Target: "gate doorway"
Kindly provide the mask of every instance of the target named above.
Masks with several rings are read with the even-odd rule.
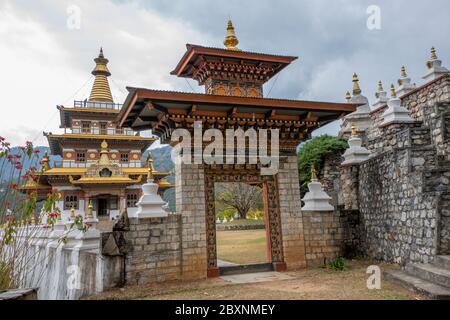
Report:
[[[247,168],[241,172],[234,170],[235,171],[205,169],[207,241],[207,252],[208,276],[213,277],[222,274],[226,274],[248,272],[255,272],[273,270],[284,270],[285,266],[283,254],[277,182],[274,176],[261,176],[258,169],[252,170]],[[246,257],[241,260],[244,264],[238,264],[243,255],[235,254],[230,250],[223,252],[227,249],[222,247],[223,234],[218,234],[218,224],[216,212],[216,186],[226,185],[232,183],[241,183],[254,188],[259,188],[261,193],[262,203],[264,232],[262,237],[255,236],[256,248],[263,243],[265,254],[255,255],[256,259],[254,263]],[[230,253],[236,259],[234,265],[224,265],[221,258],[225,256],[230,257]]]

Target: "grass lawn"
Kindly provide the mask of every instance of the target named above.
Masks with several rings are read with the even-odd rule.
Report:
[[[228,231],[217,231],[217,253],[218,259],[238,264],[247,264],[264,263],[268,262],[266,254],[266,233],[264,229],[258,230]]]
[[[220,278],[215,278],[190,282],[176,281],[165,283],[154,283],[143,286],[128,286],[122,289],[114,289],[110,291],[88,297],[88,299],[118,299],[193,300],[211,299],[218,300],[240,299],[253,300],[257,299],[266,300],[309,300],[313,299],[328,300],[420,300],[425,298],[383,279],[381,283],[381,290],[369,290],[366,286],[367,276],[366,271],[368,266],[377,263],[370,261],[362,260],[346,261],[346,271],[335,271],[324,268],[316,268],[287,272],[293,279],[258,283],[236,284],[228,282]],[[382,271],[390,269],[399,269],[395,265],[380,264]]]

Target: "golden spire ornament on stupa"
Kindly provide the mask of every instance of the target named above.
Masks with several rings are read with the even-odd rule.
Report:
[[[147,162],[148,173],[147,178],[147,182],[152,183],[154,179],[153,172],[155,172],[155,170],[153,164],[153,160],[151,155],[149,152]]]
[[[347,91],[345,97],[345,99],[348,101],[346,102],[350,102],[350,101],[352,97],[349,91]]]
[[[231,20],[228,21],[227,30],[227,34],[224,41],[224,44],[227,49],[230,50],[240,51],[241,50],[236,47],[239,43],[239,41],[237,37],[236,36],[234,28]]]
[[[111,74],[107,66],[109,60],[105,58],[101,47],[99,55],[95,60],[96,66],[92,73],[95,77],[94,83],[91,92],[89,99],[89,102],[102,102],[113,103],[113,100],[107,76],[108,78]]]
[[[392,98],[396,98],[397,97],[396,94],[395,88],[394,84],[391,84],[390,90],[391,96]]]
[[[432,47],[431,50],[431,60],[436,60],[438,59],[437,54],[435,47]]]
[[[351,136],[353,137],[357,137],[357,127],[355,123],[352,123],[351,130]]]
[[[357,74],[355,73],[354,72],[352,80],[353,84],[353,95],[360,95],[362,91],[361,90],[359,84],[359,79]]]
[[[316,181],[318,180],[317,175],[317,171],[315,167],[315,165],[314,163],[311,167],[311,181]]]

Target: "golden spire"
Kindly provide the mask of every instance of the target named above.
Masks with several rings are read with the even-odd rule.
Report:
[[[435,47],[432,47],[431,50],[431,58],[432,60],[436,60],[438,59],[437,54]]]
[[[351,136],[353,137],[357,137],[357,127],[355,123],[352,123],[351,130]]]
[[[71,220],[75,220],[75,209],[73,205],[70,210],[70,216]]]
[[[401,74],[402,78],[407,78],[406,67],[404,66],[402,66],[401,70]]]
[[[155,170],[153,164],[153,160],[150,152],[149,152],[147,161],[148,173],[147,178],[147,182],[153,182],[153,172],[155,172]]]
[[[49,161],[50,161],[48,154],[48,152],[46,151],[43,158],[42,157],[41,163],[42,167],[42,171],[44,171],[44,172],[50,169]]]
[[[391,84],[390,90],[391,96],[392,98],[396,98],[396,93],[394,84]]]
[[[111,74],[107,67],[109,60],[105,58],[101,47],[99,55],[95,60],[96,66],[92,73],[95,77],[95,79],[91,92],[89,100],[91,102],[106,102],[113,103],[113,100],[107,77],[109,77]]]
[[[317,177],[317,171],[314,164],[311,167],[311,180],[318,180]]]
[[[93,207],[92,200],[90,200],[89,203],[87,213],[87,218],[93,218]]]
[[[228,21],[227,30],[227,34],[225,38],[224,43],[225,47],[229,50],[233,50],[238,51],[241,50],[236,47],[239,43],[239,41],[237,37],[236,36],[234,28],[231,20]]]
[[[346,100],[349,101],[350,101],[352,97],[349,91],[347,91],[345,97]]]
[[[358,95],[362,92],[360,88],[359,83],[358,75],[355,73],[354,72],[352,81],[353,83],[353,95]]]

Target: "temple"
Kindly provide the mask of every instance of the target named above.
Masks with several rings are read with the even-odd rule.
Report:
[[[302,214],[299,210],[300,197],[296,151],[299,144],[311,137],[311,132],[320,127],[355,111],[359,103],[338,103],[265,98],[263,85],[298,58],[296,57],[244,51],[237,47],[239,43],[231,21],[229,21],[224,42],[225,48],[214,48],[188,44],[186,51],[171,74],[179,77],[194,79],[206,90],[204,94],[167,91],[128,87],[129,94],[118,116],[119,126],[137,131],[150,130],[164,142],[175,146],[179,141],[171,141],[175,129],[182,129],[193,133],[197,123],[202,122],[201,130],[214,129],[223,133],[228,129],[235,130],[263,129],[279,137],[278,155],[273,155],[279,163],[279,170],[274,175],[261,174],[262,163],[228,164],[221,163],[209,164],[191,164],[176,160],[176,209],[183,226],[180,236],[183,240],[182,263],[176,261],[164,262],[180,265],[183,279],[200,279],[206,276],[216,277],[226,268],[218,264],[217,257],[215,203],[215,183],[238,182],[259,186],[263,189],[268,259],[272,269],[277,271],[305,267],[307,263],[302,225]],[[131,254],[127,267],[129,277],[142,281],[146,278],[153,278],[152,269],[137,273],[140,256],[154,253],[136,251]],[[247,154],[251,150],[250,143],[238,151]],[[166,274],[166,279],[178,278],[180,273]],[[238,147],[227,145],[237,154]],[[170,228],[170,223],[165,221],[164,228]],[[130,220],[131,225],[140,221]]]
[[[59,191],[62,197],[59,206],[63,211],[63,215],[69,215],[73,207],[76,213],[84,215],[90,204],[96,218],[108,220],[115,220],[125,209],[129,212],[137,210],[136,205],[141,195],[141,186],[146,180],[150,171],[159,186],[160,193],[173,186],[162,178],[171,174],[170,172],[158,172],[154,169],[149,152],[149,161],[143,165],[143,154],[152,144],[157,139],[149,137],[142,137],[129,128],[119,128],[115,120],[122,105],[114,103],[109,85],[108,78],[111,74],[107,66],[108,62],[101,49],[99,56],[94,60],[96,64],[95,68],[92,72],[95,78],[89,99],[82,101],[75,101],[73,107],[58,106],[61,120],[61,126],[64,130],[63,134],[44,133],[48,140],[52,155],[58,155],[62,157],[62,161],[55,161],[51,167],[48,154],[42,160],[42,170],[38,182],[31,181],[23,188],[30,191],[38,189],[40,199],[44,199],[49,189],[53,187]]]

